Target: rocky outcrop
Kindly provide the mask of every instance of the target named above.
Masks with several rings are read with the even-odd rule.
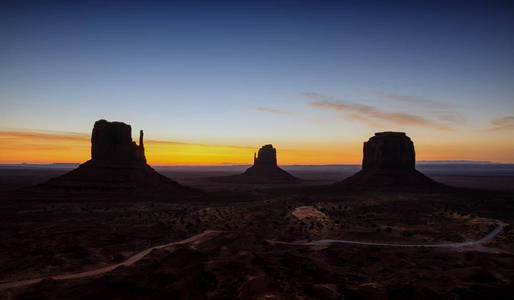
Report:
[[[366,142],[364,142],[363,153],[363,159],[362,168],[365,170],[414,170],[415,166],[415,152],[413,143],[409,137],[403,132],[382,132],[377,133]]]
[[[301,182],[301,179],[298,178],[281,169],[277,164],[277,159],[276,150],[270,143],[260,148],[257,154],[254,154],[254,165],[246,170],[245,172],[239,175],[213,178],[214,181],[222,182],[239,183],[271,184],[294,183]]]
[[[337,184],[350,189],[357,189],[361,190],[381,188],[402,189],[436,187],[444,186],[427,177],[415,169],[415,152],[414,145],[410,138],[403,132],[381,132],[376,134],[364,143],[363,150],[362,170]]]
[[[139,146],[132,140],[131,131],[131,126],[121,122],[109,122],[105,120],[100,120],[95,122],[91,138],[91,159],[95,161],[133,161],[146,162],[143,143],[143,130],[140,131]]]
[[[161,190],[177,192],[190,190],[170,179],[158,173],[146,163],[145,152],[143,141],[143,130],[140,131],[139,146],[132,139],[130,125],[120,122],[109,122],[105,120],[100,120],[94,123],[91,140],[91,159],[68,173],[52,179],[40,187],[54,189],[62,189],[76,191],[105,191],[128,190],[151,190],[152,192]]]
[[[258,152],[258,157],[254,152],[254,166],[275,167],[277,167],[276,149],[270,144],[267,144],[260,148]]]

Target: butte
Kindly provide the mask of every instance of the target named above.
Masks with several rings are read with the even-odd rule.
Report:
[[[288,173],[277,165],[277,160],[276,149],[270,144],[261,147],[256,155],[254,153],[254,164],[243,173],[238,175],[212,178],[214,181],[232,183],[264,184],[281,184],[298,183],[302,181],[302,180]]]
[[[95,122],[92,132],[91,141],[91,159],[82,164],[77,168],[61,176],[51,179],[47,182],[40,185],[39,188],[81,191],[114,191],[118,190],[185,191],[190,189],[160,174],[147,164],[145,154],[143,139],[143,130],[140,131],[139,146],[132,139],[131,126],[121,122],[109,122],[105,120],[100,120]]]
[[[379,132],[364,143],[363,150],[362,170],[338,183],[336,185],[343,186],[350,189],[356,189],[361,190],[383,188],[401,189],[405,188],[409,189],[416,188],[426,189],[442,187],[445,186],[434,181],[415,169],[415,151],[413,142],[404,132]]]

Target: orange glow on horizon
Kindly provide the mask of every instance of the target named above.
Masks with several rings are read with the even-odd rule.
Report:
[[[90,160],[90,135],[79,133],[62,133],[29,131],[0,131],[0,163],[59,163],[82,162]],[[167,141],[147,140],[145,144],[145,150],[148,163],[154,165],[212,165],[235,164],[251,164],[253,160],[253,155],[261,145],[253,147],[246,147],[223,145],[207,145]],[[289,146],[284,148],[276,145],[279,165],[300,164],[308,165],[337,164],[360,164],[362,159],[362,142],[353,144],[341,143],[333,145],[300,145],[293,147]],[[493,143],[472,144],[463,142],[452,145],[425,143],[416,144],[417,160],[483,160],[510,163],[511,159],[510,145],[497,145]]]

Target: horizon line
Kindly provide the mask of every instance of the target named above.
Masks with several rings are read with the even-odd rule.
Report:
[[[514,162],[501,162],[477,160],[420,160],[415,162],[418,164],[491,164],[514,164]],[[208,164],[180,164],[146,163],[149,165],[155,167],[222,167],[251,166],[254,164],[248,163],[230,163]],[[85,162],[60,162],[38,163],[25,162],[15,163],[6,163],[0,162],[0,166],[36,166],[79,165]],[[320,163],[322,164],[312,163],[301,164],[296,163],[290,164],[277,164],[280,166],[361,166],[363,163]]]

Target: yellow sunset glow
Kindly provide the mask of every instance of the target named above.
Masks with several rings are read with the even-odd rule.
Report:
[[[90,159],[90,135],[80,133],[62,133],[30,131],[0,131],[0,163],[48,163],[83,162]],[[261,145],[255,145],[255,147],[241,146],[196,144],[168,141],[146,140],[145,145],[146,156],[149,163],[155,165],[207,165],[230,164],[251,164],[253,160],[253,155]],[[514,148],[511,141],[506,144],[482,143],[475,143],[463,140],[453,144],[429,142],[423,139],[420,143],[416,143],[416,160],[446,160],[450,159],[467,160],[487,160],[503,162],[508,162],[511,154],[509,150]],[[362,142],[355,142],[349,143],[339,143],[328,145],[287,145],[283,147],[276,145],[279,164],[283,165],[296,164],[360,164],[362,157]]]

